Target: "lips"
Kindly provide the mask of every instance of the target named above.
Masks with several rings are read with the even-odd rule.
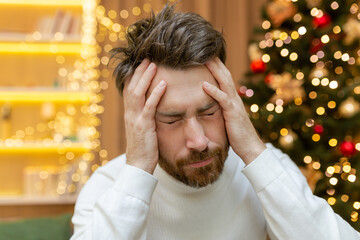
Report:
[[[203,167],[208,165],[213,161],[213,157],[212,157],[210,158],[209,158],[205,160],[202,161],[189,164],[187,165],[193,168],[198,168]]]

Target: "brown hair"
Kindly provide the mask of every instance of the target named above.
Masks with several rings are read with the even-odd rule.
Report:
[[[129,27],[126,36],[128,47],[121,47],[112,49],[111,54],[111,58],[116,57],[120,58],[120,63],[115,67],[114,74],[116,78],[116,85],[121,94],[122,93],[125,79],[129,76],[133,74],[137,66],[146,58],[158,65],[178,69],[203,64],[215,57],[219,57],[221,61],[225,63],[226,56],[225,45],[225,41],[221,33],[215,30],[212,25],[198,14],[192,13],[174,12],[174,5],[166,5],[156,16],[153,12],[149,18],[139,20]]]

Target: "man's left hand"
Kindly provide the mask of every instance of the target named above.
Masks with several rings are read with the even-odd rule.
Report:
[[[232,77],[229,71],[221,61],[221,60],[217,57],[205,64],[212,74],[220,86],[220,89],[217,87],[206,82],[203,83],[203,88],[206,93],[220,104],[224,119],[229,142],[235,153],[241,157],[246,164],[248,164],[252,161],[265,150],[266,146],[259,137],[247,114],[243,103],[240,97],[237,93]]]

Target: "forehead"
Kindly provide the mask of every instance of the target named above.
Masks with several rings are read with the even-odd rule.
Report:
[[[165,80],[167,84],[166,91],[161,100],[157,108],[169,108],[184,107],[186,108],[191,106],[198,107],[206,104],[213,100],[204,92],[202,86],[203,82],[207,81],[212,84],[218,86],[216,81],[209,70],[205,67],[204,65],[190,67],[185,69],[177,70],[161,66],[158,66],[156,74],[153,80],[147,93],[147,97],[161,80]]]

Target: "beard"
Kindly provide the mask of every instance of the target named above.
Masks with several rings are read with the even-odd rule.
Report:
[[[218,147],[211,150],[207,148],[207,149],[201,152],[193,151],[188,157],[175,160],[175,166],[171,165],[169,160],[168,160],[160,154],[159,159],[159,166],[166,172],[171,176],[183,183],[191,187],[198,188],[204,187],[216,181],[222,173],[227,156],[228,156],[229,145],[228,143],[223,147]],[[210,158],[214,158],[211,163],[203,167],[193,168],[187,165],[189,164],[203,161]]]

